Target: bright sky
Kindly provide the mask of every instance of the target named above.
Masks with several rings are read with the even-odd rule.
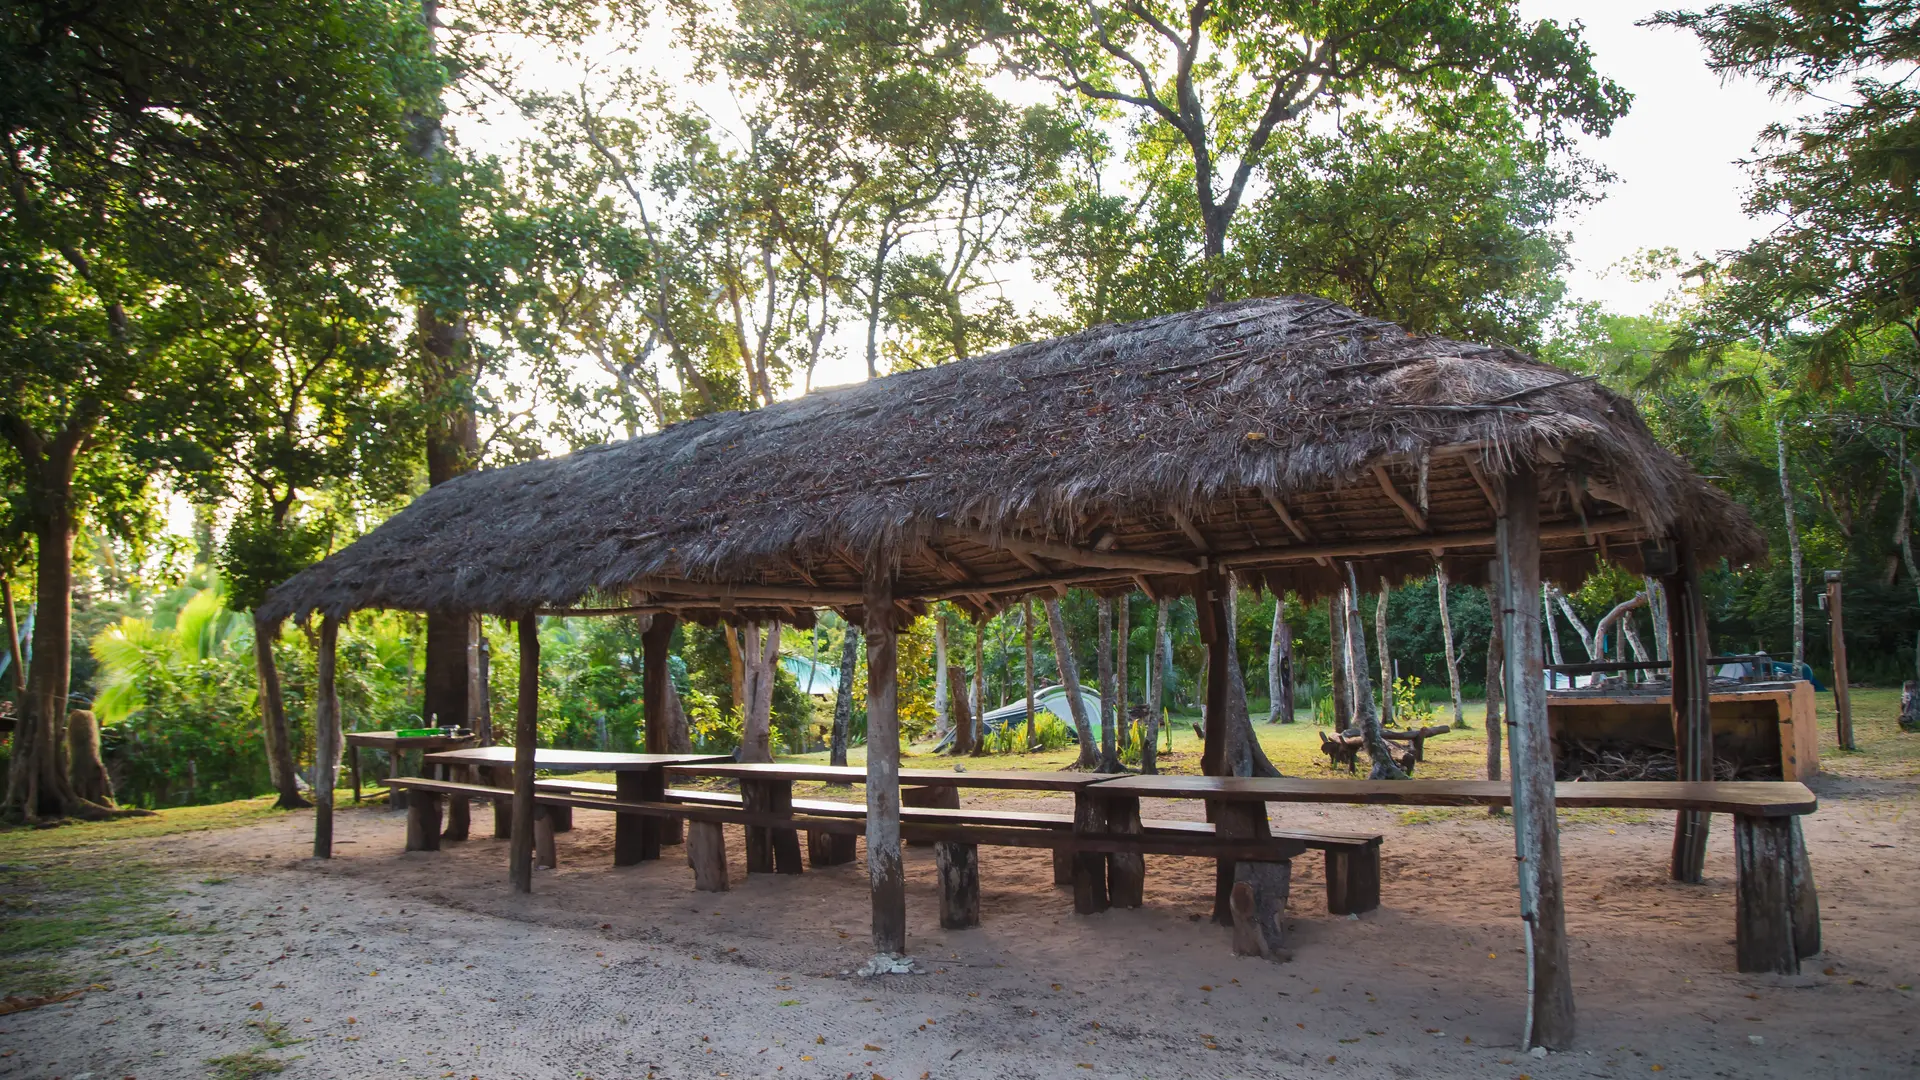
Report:
[[[1582,21],[1599,69],[1635,94],[1631,110],[1606,139],[1587,141],[1586,152],[1617,174],[1604,200],[1570,225],[1576,264],[1570,277],[1573,293],[1622,313],[1643,313],[1663,296],[1664,284],[1631,282],[1608,268],[1644,248],[1673,247],[1683,256],[1709,255],[1743,246],[1762,232],[1765,223],[1748,218],[1741,210],[1747,175],[1736,162],[1751,155],[1758,133],[1771,122],[1790,119],[1804,110],[1799,103],[1773,100],[1751,79],[1724,83],[1705,66],[1704,54],[1692,33],[1636,25],[1663,4],[1585,0],[1522,0],[1520,7],[1527,17]]]

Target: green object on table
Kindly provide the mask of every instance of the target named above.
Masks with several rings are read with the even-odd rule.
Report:
[[[414,738],[439,736],[444,734],[441,728],[422,728],[400,729],[395,732],[395,736],[399,738]]]

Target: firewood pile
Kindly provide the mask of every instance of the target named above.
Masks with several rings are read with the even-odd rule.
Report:
[[[1566,781],[1673,781],[1679,779],[1676,754],[1672,751],[1659,748],[1590,743],[1582,740],[1558,743],[1556,779]],[[1740,779],[1778,779],[1764,764],[1743,765],[1727,757],[1715,757],[1713,779],[1725,781]]]

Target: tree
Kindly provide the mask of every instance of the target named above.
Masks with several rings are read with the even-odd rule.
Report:
[[[1458,0],[1412,6],[1367,0],[1273,0],[1247,5],[1127,0],[1112,6],[1063,0],[1009,0],[989,7],[980,20],[1009,67],[1094,101],[1136,109],[1163,136],[1166,153],[1178,155],[1201,241],[1208,303],[1226,299],[1224,260],[1229,230],[1255,172],[1271,153],[1276,135],[1350,101],[1375,99],[1439,122],[1490,101],[1555,133],[1565,124],[1603,135],[1630,100],[1625,90],[1596,74],[1577,27],[1520,19],[1511,0]]]
[[[16,10],[5,20],[4,211],[0,211],[1,381],[0,432],[24,468],[26,504],[37,542],[39,603],[27,715],[16,741],[6,806],[26,818],[96,812],[54,768],[67,699],[73,535],[87,508],[74,483],[90,459],[113,452],[158,465],[197,465],[195,449],[170,435],[245,389],[244,373],[258,355],[206,347],[211,336],[236,333],[251,309],[248,274],[228,260],[231,253],[268,253],[291,267],[329,260],[329,241],[353,225],[335,214],[409,175],[396,159],[403,109],[431,86],[434,78],[418,66],[420,35],[380,0],[326,0],[313,4],[257,6],[241,21],[220,5],[137,2],[78,9],[42,4]]]
[[[1062,685],[1067,695],[1069,710],[1075,729],[1080,753],[1075,767],[1085,770],[1093,769],[1098,763],[1097,751],[1082,696],[1079,669],[1071,639],[1068,635],[1058,600],[1049,596],[1043,600]]]

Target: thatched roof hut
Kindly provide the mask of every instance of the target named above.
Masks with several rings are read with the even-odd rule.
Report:
[[[1473,580],[1493,552],[1495,475],[1519,463],[1542,470],[1544,566],[1549,576],[1580,578],[1598,556],[1638,569],[1638,540],[1678,539],[1700,557],[1761,558],[1765,543],[1743,510],[1654,441],[1630,401],[1593,382],[1503,348],[1419,336],[1321,299],[1296,296],[1256,300],[1113,326],[782,402],[758,411],[701,417],[648,436],[531,463],[478,472],[433,488],[381,526],[275,589],[262,612],[269,618],[379,608],[507,614],[611,601],[710,618],[857,605],[867,565],[895,566],[894,597],[991,609],[1026,591],[1065,584],[1181,593],[1203,562],[1314,594],[1337,588],[1332,559],[1359,559],[1366,574],[1424,573],[1443,551],[1457,580]]]

